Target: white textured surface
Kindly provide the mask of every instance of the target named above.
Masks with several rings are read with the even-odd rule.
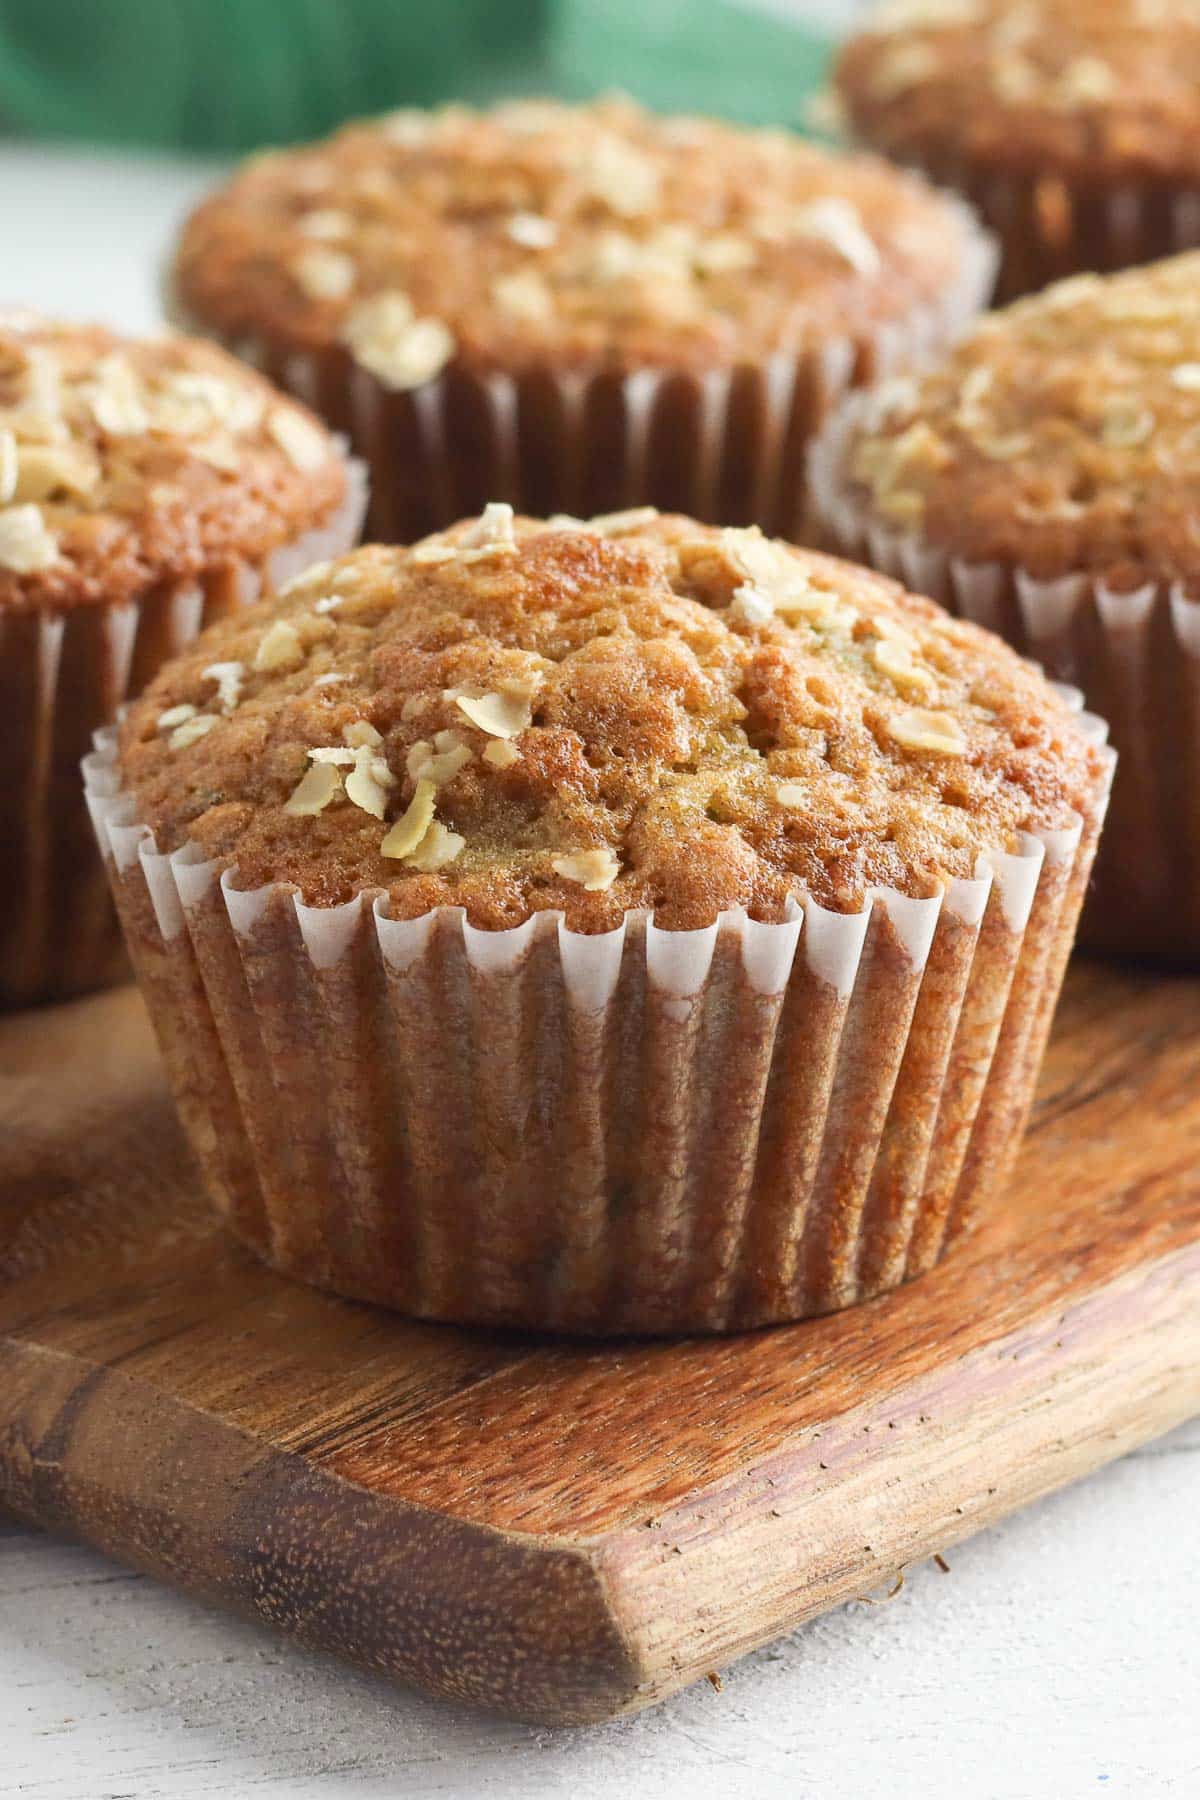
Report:
[[[112,1565],[96,1554],[0,1524],[0,1795],[85,1800],[348,1796],[602,1800],[909,1800],[1070,1800],[1097,1794],[1143,1800],[1200,1794],[1200,1421],[949,1553],[950,1575],[924,1564],[889,1605],[845,1607],[729,1671],[722,1694],[702,1684],[652,1713],[600,1729],[549,1732],[488,1721],[405,1693],[293,1648]],[[158,167],[24,151],[0,147],[0,303],[25,303],[141,329],[156,317],[154,267],[173,221],[208,176],[193,166]]]
[[[53,149],[0,143],[0,306],[29,305],[67,318],[93,319],[131,330],[150,330],[161,320],[157,286],[160,264],[178,221],[212,182],[215,165],[190,158],[151,160],[111,153],[81,154]]]
[[[226,1618],[86,1551],[0,1526],[0,1794],[72,1800],[212,1796],[227,1800],[375,1795],[656,1800],[1056,1800],[1119,1794],[1137,1800],[1200,1793],[1200,1728],[1197,1551],[1200,1546],[1200,1421],[948,1553],[949,1575],[925,1563],[887,1605],[848,1605],[726,1671],[721,1694],[704,1682],[650,1713],[599,1728],[549,1731],[496,1722],[399,1691]]]

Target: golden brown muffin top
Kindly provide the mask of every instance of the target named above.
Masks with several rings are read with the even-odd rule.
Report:
[[[126,601],[153,583],[244,560],[259,562],[276,548],[326,520],[345,497],[346,473],[334,440],[309,412],[280,396],[265,380],[213,346],[172,335],[135,342],[98,327],[55,324],[30,313],[0,311],[0,609]]]
[[[852,123],[868,141],[893,153],[936,162],[964,154],[1007,170],[1112,179],[1133,175],[1194,178],[1200,171],[1200,10],[1193,0],[890,0],[843,49],[837,69],[838,90]]]
[[[189,316],[230,338],[248,334],[307,349],[340,343],[391,388],[417,387],[456,358],[474,368],[725,365],[807,345],[817,338],[865,331],[943,298],[979,238],[963,209],[919,181],[868,157],[835,157],[784,132],[748,131],[698,118],[658,118],[623,99],[576,108],[527,100],[480,113],[456,106],[349,125],[323,144],[256,157],[194,214],[184,232],[175,270],[178,297]]]
[[[1200,581],[1200,252],[1112,276],[1078,276],[987,317],[936,368],[886,384],[848,414],[855,419],[841,454],[840,480],[883,521],[970,561],[1016,563],[1045,578],[1080,569],[1095,571],[1123,589],[1158,580]]]
[[[480,518],[406,548],[369,547],[308,574],[277,597],[214,627],[160,674],[126,717],[119,746],[122,780],[164,851],[190,842],[238,870],[242,889],[284,880],[315,904],[338,904],[362,890],[385,889],[393,916],[413,917],[441,904],[462,905],[475,925],[507,928],[543,908],[562,908],[572,929],[609,929],[632,907],[653,907],[666,928],[698,928],[735,904],[771,921],[802,893],[836,909],[857,909],[873,884],[929,896],[1029,825],[1094,814],[1106,764],[1055,691],[1005,644],[867,571],[742,530],[722,530],[645,511],[586,522],[514,520],[508,506],[490,506]]]

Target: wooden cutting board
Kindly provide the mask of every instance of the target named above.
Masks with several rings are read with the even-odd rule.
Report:
[[[1200,981],[1078,965],[1072,972],[1029,1140],[1006,1203],[937,1273],[890,1297],[836,1317],[733,1339],[601,1346],[420,1325],[288,1284],[231,1247],[210,1222],[175,1125],[140,1002],[131,990],[0,1023],[0,1430],[0,1499],[29,1520],[79,1535],[118,1557],[420,1687],[540,1722],[589,1721],[644,1706],[837,1603],[888,1584],[898,1570],[1200,1411]]]

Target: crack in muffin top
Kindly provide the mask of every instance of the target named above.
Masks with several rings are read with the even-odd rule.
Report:
[[[102,328],[54,323],[29,313],[0,311],[0,610],[127,601],[155,582],[246,560],[259,562],[277,547],[325,522],[346,496],[346,469],[333,437],[306,409],[279,395],[267,381],[214,346],[172,335],[146,340],[128,340]]]
[[[1195,178],[1200,172],[1200,13],[1194,0],[946,0],[891,0],[880,7],[841,52],[836,73],[838,92],[852,123],[869,141],[899,155],[950,159],[964,152],[1006,170],[1110,180],[1134,174]]]
[[[872,885],[925,896],[975,872],[980,852],[1010,848],[1022,828],[1094,816],[1108,777],[1105,756],[1038,671],[996,639],[868,571],[767,539],[755,530],[721,530],[644,510],[592,521],[517,519],[498,506],[408,549],[371,546],[307,574],[281,594],[215,626],[156,677],[121,725],[118,762],[125,787],[164,851],[189,843],[236,870],[239,888],[291,882],[311,904],[337,904],[364,890],[384,889],[396,918],[460,904],[475,925],[502,929],[552,907],[576,930],[608,930],[632,907],[652,907],[665,928],[698,928],[739,903],[760,920],[781,919],[789,900],[808,894],[827,907],[857,911]]]
[[[1171,581],[1200,592],[1200,252],[1115,276],[1077,276],[983,319],[944,361],[914,377],[901,377],[850,405],[851,424],[835,478],[882,520],[968,561],[1018,564],[1040,579],[1087,570],[1123,589]]]
[[[708,366],[797,350],[825,336],[865,332],[943,299],[978,237],[962,206],[872,157],[837,157],[782,131],[751,131],[697,118],[659,118],[620,98],[580,107],[524,100],[479,113],[457,106],[352,124],[322,144],[258,156],[194,213],[183,233],[175,268],[176,292],[187,313],[229,338],[248,335],[311,349],[339,344],[391,388],[417,387],[455,359],[474,368]]]

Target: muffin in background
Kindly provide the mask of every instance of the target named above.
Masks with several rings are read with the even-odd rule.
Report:
[[[132,342],[99,328],[53,323],[27,312],[0,311],[0,736],[8,778],[0,795],[0,840],[6,854],[0,904],[0,1008],[68,996],[128,972],[106,883],[79,790],[78,763],[99,726],[205,624],[292,575],[318,556],[343,551],[355,540],[363,506],[363,482],[320,422],[214,346],[173,337]],[[185,736],[198,727],[181,716],[177,727]],[[219,673],[209,687],[224,693]]]
[[[813,454],[813,491],[817,530],[830,547],[899,575],[946,606],[1002,634],[1061,680],[1076,684],[1109,723],[1121,764],[1082,938],[1095,947],[1196,962],[1200,952],[1200,253],[1108,277],[1080,276],[986,318],[941,364],[848,403]]]
[[[215,1203],[241,1238],[278,1269],[336,1291],[434,1318],[598,1333],[732,1330],[843,1307],[929,1269],[1004,1178],[1025,1118],[1104,811],[1112,759],[1102,732],[1005,645],[869,572],[738,529],[719,530],[649,512],[544,524],[491,504],[480,518],[405,549],[365,548],[213,630],[160,674],[85,766],[97,831],[177,1100]],[[215,707],[202,671],[214,660],[237,673],[236,705]],[[177,746],[169,721],[193,706],[211,729]]]
[[[169,304],[182,323],[214,335],[320,410],[372,466],[372,536],[403,542],[499,498],[530,512],[594,513],[648,502],[723,521],[788,531],[800,515],[805,447],[834,397],[948,336],[988,299],[994,254],[963,205],[870,157],[840,158],[783,132],[749,131],[698,118],[659,118],[616,98],[580,108],[523,100],[478,113],[458,106],[352,124],[324,143],[253,158],[187,222],[168,278]]]
[[[846,119],[858,140],[966,196],[1001,244],[998,298],[1008,300],[1076,272],[1117,270],[1200,245],[1200,12],[1192,0],[965,0],[885,0],[840,53],[835,80]]]

